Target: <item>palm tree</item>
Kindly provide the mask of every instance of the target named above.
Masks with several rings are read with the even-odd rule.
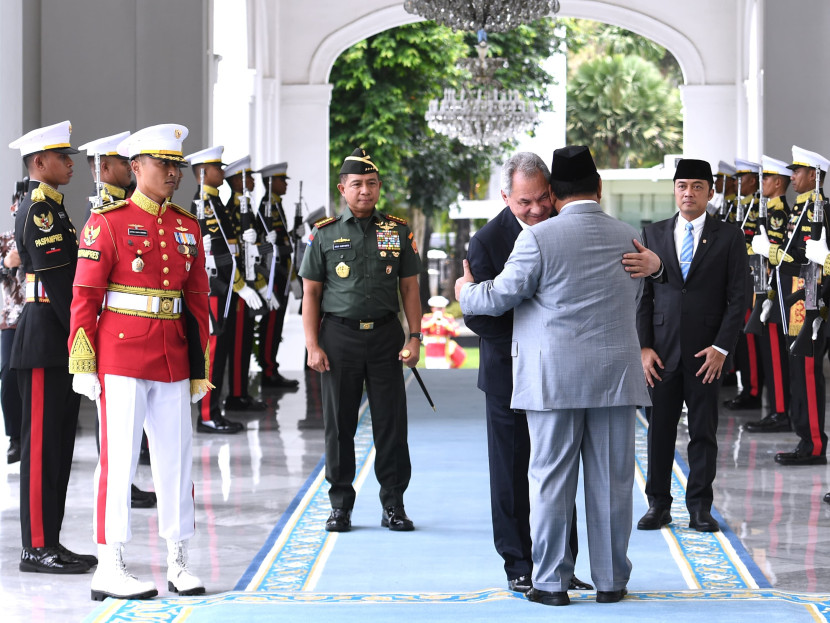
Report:
[[[682,114],[679,93],[661,74],[655,64],[638,56],[614,54],[584,61],[567,83],[567,128],[569,144],[585,144],[591,147],[598,165],[602,167],[617,168],[621,166],[648,166],[661,162],[665,153],[676,153],[682,150]]]

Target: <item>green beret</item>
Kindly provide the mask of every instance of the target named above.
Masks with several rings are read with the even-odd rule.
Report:
[[[357,148],[344,161],[339,173],[342,174],[356,174],[360,175],[379,172],[377,167],[371,160],[371,158],[363,149]]]

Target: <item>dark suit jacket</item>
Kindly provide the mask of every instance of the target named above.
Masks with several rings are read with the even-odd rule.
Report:
[[[746,279],[748,264],[744,234],[739,227],[708,215],[685,284],[682,278],[673,234],[678,215],[647,226],[643,232],[643,244],[662,258],[663,272],[658,280],[647,279],[637,314],[638,333],[641,347],[652,347],[657,353],[668,372],[677,369],[681,361],[687,369],[696,371],[702,363],[702,358],[695,359],[695,354],[707,347],[714,345],[732,353],[740,330],[744,325]]]
[[[500,316],[464,315],[465,325],[480,336],[480,359],[478,381],[477,387],[487,393],[509,400],[512,394],[512,365],[511,348],[513,325],[513,310],[509,311]],[[467,257],[471,272],[477,282],[493,279],[501,272],[514,246],[515,241],[522,229],[520,224],[509,208],[505,207],[500,213],[477,232],[470,240]]]

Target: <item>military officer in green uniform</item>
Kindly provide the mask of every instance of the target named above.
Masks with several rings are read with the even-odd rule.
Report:
[[[368,394],[376,451],[375,472],[380,485],[381,525],[397,532],[415,528],[404,510],[403,495],[410,481],[411,468],[407,437],[407,410],[401,361],[411,369],[419,360],[421,311],[418,282],[421,264],[414,238],[405,220],[376,211],[381,185],[377,166],[362,149],[356,149],[342,164],[338,189],[349,207],[339,216],[318,221],[310,236],[299,274],[303,278],[304,298],[302,313],[309,367],[321,373],[326,452],[326,470],[332,511],[326,523],[327,531],[342,532],[350,530],[355,493],[352,483],[355,476],[354,438],[364,383]],[[407,338],[398,318],[398,292],[410,332]]]

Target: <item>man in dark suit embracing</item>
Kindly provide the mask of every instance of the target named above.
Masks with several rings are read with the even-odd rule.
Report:
[[[707,203],[713,196],[711,167],[706,161],[683,159],[678,164],[674,179],[674,192],[679,213],[673,217],[647,226],[643,233],[643,244],[663,261],[658,273],[646,281],[637,316],[643,371],[651,390],[653,405],[649,421],[647,494],[650,508],[637,524],[640,530],[658,529],[671,522],[671,475],[678,424],[684,400],[687,406],[690,441],[688,447],[689,474],[686,495],[686,506],[690,513],[690,527],[699,531],[718,531],[719,526],[710,513],[713,496],[712,486],[715,476],[717,452],[718,396],[722,369],[727,355],[733,351],[743,322],[745,280],[748,269],[746,247],[742,232],[738,227],[706,214]]]
[[[511,346],[513,327],[513,311],[509,310],[501,316],[464,315],[465,325],[481,337],[478,388],[485,392],[493,531],[496,550],[503,559],[509,588],[518,592],[527,592],[531,587],[532,562],[529,511],[528,465],[530,454],[530,443],[527,422],[524,413],[511,410],[510,403],[513,388]],[[548,167],[540,157],[531,152],[519,152],[506,161],[502,168],[501,193],[506,207],[470,239],[467,258],[472,273],[478,282],[492,279],[501,273],[519,234],[523,229],[547,220],[553,212]],[[575,560],[577,552],[576,520],[569,542]],[[591,590],[591,586],[573,577],[570,589]]]

